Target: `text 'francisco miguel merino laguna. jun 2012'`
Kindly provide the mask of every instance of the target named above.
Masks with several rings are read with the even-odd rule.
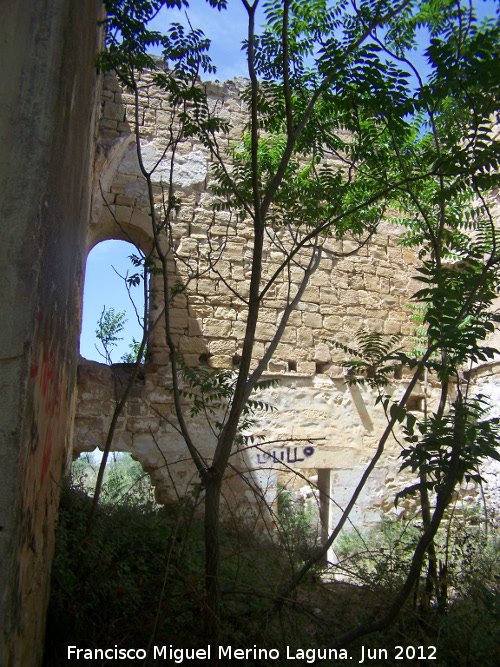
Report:
[[[177,648],[172,645],[152,646],[153,658],[176,664],[195,660],[198,662],[211,660],[216,654],[220,660],[247,660],[251,659],[276,660],[283,658],[290,660],[300,660],[312,664],[317,660],[334,659],[340,661],[357,661],[357,664],[362,664],[369,660],[387,660],[390,654],[395,660],[436,660],[436,648],[432,646],[395,646],[390,649],[382,648],[377,649],[360,647],[357,656],[350,655],[346,649],[320,648],[296,648],[287,646],[283,656],[279,649],[258,648],[255,644],[252,648],[234,648],[230,645],[214,647],[208,645],[204,648]],[[67,659],[88,660],[144,660],[147,656],[146,649],[119,648],[116,644],[114,647],[104,648],[85,649],[74,646],[68,646],[67,653]]]

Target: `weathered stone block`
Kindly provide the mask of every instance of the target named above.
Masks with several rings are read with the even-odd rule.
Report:
[[[227,258],[232,259],[243,259],[244,248],[242,244],[237,244],[233,242],[229,242],[226,246],[224,253]]]
[[[307,327],[316,328],[321,328],[323,324],[323,319],[321,314],[319,313],[304,312],[302,316],[303,325]]]
[[[397,334],[401,332],[401,324],[398,322],[389,320],[385,322],[384,327],[384,333],[391,335]]]
[[[223,321],[215,319],[209,318],[205,318],[203,321],[203,331],[204,335],[209,336],[225,337],[229,335],[231,331],[232,325],[231,321]]]
[[[285,329],[281,338],[282,343],[292,343],[292,344],[296,343],[297,336],[296,331],[296,329],[288,325]]]
[[[322,362],[323,363],[327,363],[331,361],[331,354],[330,349],[327,344],[320,343],[316,345],[314,353],[314,361]]]
[[[311,348],[313,346],[314,340],[312,332],[310,328],[306,327],[301,327],[297,329],[297,343],[299,346]],[[300,372],[305,372],[304,370]]]
[[[255,336],[256,340],[263,341],[270,341],[275,333],[275,327],[270,326],[266,323],[260,322],[257,323]]]
[[[298,361],[297,364],[297,371],[300,373],[313,374],[316,370],[316,366],[314,362],[306,361]]]
[[[208,346],[206,341],[203,337],[199,336],[189,335],[187,336],[185,335],[180,337],[179,344],[179,350],[181,354],[205,354],[208,350]]]
[[[126,411],[127,415],[135,417],[147,415],[149,411],[147,406],[144,402],[140,401],[141,402],[135,401],[129,401],[126,406]]]
[[[268,364],[268,371],[271,372],[276,372],[280,373],[285,372],[289,369],[286,363],[282,361],[275,361],[271,360]]]
[[[118,222],[122,222],[126,223],[130,222],[132,216],[133,210],[131,207],[125,206],[120,206],[116,205],[114,208],[114,213]]]
[[[119,121],[123,121],[125,116],[124,108],[122,104],[118,104],[107,99],[104,105],[104,118]]]
[[[236,341],[233,339],[227,339],[223,340],[218,340],[210,341],[209,345],[211,354],[219,356],[221,355],[225,356],[234,355],[236,348]]]
[[[233,367],[232,357],[228,356],[219,355],[215,355],[209,359],[209,363],[211,367],[219,369],[232,369]]]
[[[215,281],[210,281],[206,279],[198,279],[197,289],[198,293],[202,295],[210,295],[215,293],[217,289],[217,285]]]
[[[170,319],[170,325],[173,330],[182,330],[187,329],[188,325],[188,315],[187,310],[181,309],[172,308],[169,313]]]
[[[146,230],[150,232],[151,226],[151,217],[139,208],[135,207],[133,210],[132,215],[130,221],[131,224]]]

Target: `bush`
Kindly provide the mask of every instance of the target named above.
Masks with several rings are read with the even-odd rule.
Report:
[[[196,513],[195,497],[164,509],[125,495],[119,504],[108,500],[101,504],[92,534],[85,540],[85,527],[91,500],[82,488],[82,475],[76,477],[79,486],[66,485],[62,491],[47,629],[45,667],[73,665],[67,658],[67,645],[83,648],[147,648],[150,643],[183,648],[203,646],[204,582],[204,552],[203,525]],[[236,514],[221,526],[221,643],[240,648],[260,647],[277,648],[282,658],[273,664],[287,666],[286,648],[323,647],[362,620],[386,609],[407,568],[413,545],[421,529],[417,519],[385,523],[368,534],[352,533],[344,535],[337,550],[340,568],[350,583],[336,581],[317,570],[293,592],[270,624],[265,617],[285,583],[316,542],[315,504],[294,503],[291,494],[282,488],[279,495],[280,540],[272,539],[242,522]],[[448,565],[447,580],[449,603],[445,611],[435,605],[422,609],[417,596],[405,608],[396,626],[380,635],[366,636],[362,642],[366,649],[397,646],[436,646],[436,667],[496,667],[500,662],[500,595],[498,583],[500,546],[497,533],[486,535],[478,516],[453,516],[438,536],[437,547],[439,558]],[[348,653],[360,656],[360,644],[353,644]],[[392,656],[386,664],[402,665]],[[246,661],[246,665],[265,663]]]
[[[319,542],[320,536],[319,514],[316,498],[295,500],[291,491],[282,485],[278,483],[277,507],[280,543],[288,554],[293,563],[298,565],[309,558]]]
[[[174,645],[185,648],[203,646],[204,574],[204,550],[203,527],[191,499],[166,508],[160,508],[125,497],[118,503],[107,500],[101,504],[92,533],[85,540],[85,527],[91,501],[82,487],[86,485],[80,473],[75,479],[79,486],[68,484],[62,489],[59,521],[56,532],[56,549],[52,572],[52,586],[47,629],[45,667],[74,664],[67,660],[67,645],[74,645],[80,648],[125,647],[147,647],[152,640],[155,645]],[[292,571],[286,553],[256,530],[251,531],[235,516],[223,525],[221,532],[222,641],[246,648],[250,634],[258,633],[268,604]],[[273,634],[270,646],[281,640]]]
[[[423,605],[426,569],[424,565],[419,586],[399,621],[398,627],[386,633],[383,641],[377,636],[374,646],[398,644],[436,646],[438,659],[436,665],[478,667],[493,667],[500,664],[500,585],[500,537],[498,533],[487,535],[481,517],[475,512],[465,511],[461,516],[451,513],[436,538],[436,549],[440,578],[438,585],[445,594],[446,606],[440,606],[435,597],[431,606]],[[364,587],[367,598],[371,595],[382,601],[389,601],[408,568],[421,527],[417,518],[406,521],[387,521],[365,535],[355,532],[343,535],[335,550],[339,561],[338,566],[350,582]],[[374,605],[372,599],[367,606],[373,614]]]
[[[154,507],[155,503],[154,498],[154,489],[152,485],[150,476],[144,471],[140,463],[132,458],[131,454],[123,453],[111,453],[106,467],[100,499],[101,504],[118,503],[125,501],[129,504]],[[92,495],[94,490],[100,463],[100,456],[94,452],[82,454],[72,465],[72,485]]]

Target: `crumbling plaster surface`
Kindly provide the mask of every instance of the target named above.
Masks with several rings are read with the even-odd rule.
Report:
[[[412,252],[399,246],[398,228],[385,222],[374,237],[355,254],[356,240],[326,241],[324,255],[287,327],[264,376],[279,379],[279,385],[260,393],[260,397],[276,410],[259,415],[253,432],[262,436],[261,446],[235,455],[237,468],[250,470],[249,480],[274,500],[278,473],[285,477],[288,470],[332,469],[331,494],[335,503],[343,506],[360,477],[386,425],[385,415],[372,392],[362,387],[347,387],[343,371],[344,354],[330,343],[333,339],[349,344],[359,329],[410,336],[414,328],[407,305],[418,284],[413,279],[417,259]],[[174,301],[171,317],[174,340],[189,366],[208,362],[211,367],[232,370],[242,345],[245,327],[245,307],[240,298],[248,294],[252,233],[248,226],[231,218],[228,212],[213,213],[212,205],[215,199],[210,190],[212,156],[192,138],[179,146],[173,179],[183,206],[171,229],[177,257],[170,264],[171,276],[188,287]],[[167,501],[183,494],[196,476],[184,444],[176,431],[172,399],[165,387],[170,385],[168,352],[164,342],[164,330],[161,323],[151,337],[147,361],[133,396],[119,422],[114,449],[131,452],[151,474],[160,500]],[[88,247],[105,238],[125,238],[143,245],[151,230],[145,186],[140,172],[130,125],[132,97],[122,91],[114,78],[106,77],[103,95],[97,173]],[[102,447],[114,405],[111,391],[113,370],[82,360],[79,370],[79,395],[75,436],[75,453]],[[400,447],[393,438],[366,489],[352,520],[361,525],[378,521],[385,511],[392,512]],[[167,146],[169,115],[168,102],[152,84],[147,72],[141,83],[140,111],[146,164],[154,165]],[[263,357],[289,298],[287,274],[280,277],[263,302],[256,334],[253,367]],[[238,79],[233,82],[206,84],[211,100],[232,122],[230,141],[240,141],[247,112],[240,96],[246,81]],[[263,282],[271,277],[282,261],[288,241],[286,228],[269,232],[264,258]],[[195,440],[204,456],[211,456],[214,441],[205,422],[190,420]],[[309,258],[305,251],[291,271],[292,296]],[[161,287],[152,280],[152,316],[162,308]],[[162,166],[153,177],[158,198],[170,171]],[[420,384],[415,391],[415,408],[421,408],[424,390]],[[437,386],[428,384],[428,404],[436,400]],[[394,394],[404,391],[406,380],[394,380]],[[209,261],[223,247],[223,258],[210,268]],[[245,499],[253,498],[252,490],[245,490]],[[400,477],[398,485],[409,481]],[[114,367],[120,375],[125,369]]]
[[[0,259],[2,271],[0,347],[0,436],[0,528],[0,664],[9,667],[40,665],[42,657],[45,619],[61,476],[65,468],[70,448],[74,411],[81,290],[85,256],[85,232],[89,215],[97,94],[97,78],[94,63],[100,37],[97,23],[102,14],[102,2],[92,1],[77,3],[64,0],[19,1],[0,4],[1,45],[0,112],[0,137],[3,157],[0,161],[0,222],[2,239]]]

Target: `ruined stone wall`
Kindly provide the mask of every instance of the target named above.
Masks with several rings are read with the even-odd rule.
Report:
[[[0,132],[2,155],[0,162],[0,209],[2,286],[0,300],[1,325],[0,404],[0,564],[0,664],[6,667],[35,666],[41,663],[60,481],[70,452],[74,411],[81,291],[85,257],[85,232],[89,215],[97,96],[95,57],[100,39],[97,23],[102,14],[102,2],[92,1],[77,3],[66,0],[21,1],[1,4],[0,89],[1,93]]]
[[[319,470],[331,470],[328,488],[335,502],[342,506],[357,483],[387,422],[369,389],[347,387],[343,370],[344,353],[330,344],[333,339],[349,344],[360,329],[410,336],[414,328],[407,305],[414,290],[415,254],[399,246],[398,228],[385,222],[374,237],[360,248],[356,238],[326,241],[323,256],[290,320],[264,377],[279,379],[279,385],[259,393],[259,397],[277,410],[258,415],[252,431],[261,437],[261,445],[234,456],[236,471],[247,470],[246,481],[234,474],[241,488],[226,491],[239,498],[253,499],[252,486],[263,491],[271,502],[275,497],[278,477],[285,479],[292,469],[310,478]],[[186,363],[194,367],[204,363],[219,369],[236,370],[243,341],[252,244],[252,229],[226,212],[214,212],[212,206],[216,199],[211,192],[213,156],[195,139],[181,144],[172,178],[182,205],[171,231],[175,248],[170,265],[171,278],[187,287],[176,299],[171,314],[173,338]],[[148,357],[120,422],[114,445],[116,450],[131,452],[151,474],[161,501],[173,500],[184,493],[190,483],[198,481],[183,441],[177,431],[171,396],[168,355],[162,323],[152,334]],[[131,132],[132,96],[122,91],[113,77],[107,77],[103,94],[100,145],[88,246],[107,238],[129,239],[147,249],[150,224],[145,187],[138,165],[134,138]],[[108,368],[94,362],[81,362],[79,370],[79,398],[74,452],[102,447],[114,407],[113,373],[123,381],[125,367]],[[305,250],[289,273],[284,270],[263,301],[257,328],[253,367],[261,360],[311,257]],[[140,111],[143,156],[146,166],[154,165],[165,150],[171,119],[168,102],[144,74],[141,86]],[[364,494],[354,519],[358,523],[377,521],[392,505],[400,446],[393,440]],[[241,141],[247,115],[241,96],[246,80],[237,78],[234,82],[206,84],[211,102],[222,116],[232,120],[231,141]],[[277,271],[290,244],[289,229],[269,229],[265,247],[263,284]],[[194,440],[204,456],[210,457],[215,441],[207,423],[200,417],[189,420]],[[153,175],[157,197],[169,176],[168,161]],[[153,296],[152,317],[160,311],[163,303],[160,284],[153,279],[151,286]],[[418,386],[412,398],[413,409],[422,410],[423,388]],[[395,378],[392,392],[403,392],[407,381]],[[438,388],[429,384],[428,397],[431,406]]]

